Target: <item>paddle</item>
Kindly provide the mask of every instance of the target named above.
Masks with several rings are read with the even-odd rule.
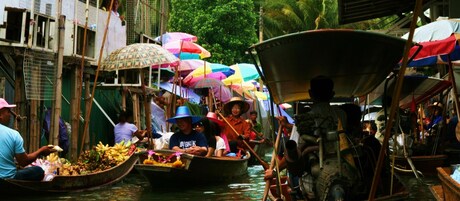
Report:
[[[265,170],[269,168],[269,165],[263,160],[261,158],[249,145],[245,140],[241,140],[244,144],[246,147],[254,157],[258,160]],[[220,112],[221,111],[216,111],[216,112],[225,122],[234,132],[237,136],[238,134],[238,133],[235,129],[228,121]]]
[[[280,125],[278,129],[278,134],[276,138],[274,147],[275,147],[272,153],[272,156],[270,164],[270,169],[273,169],[275,164],[276,158],[277,147],[278,147],[280,139],[282,127],[280,123],[279,125]],[[267,180],[265,186],[263,199],[262,199],[263,201],[267,200],[267,198],[269,190],[271,184],[270,180]],[[279,173],[279,169],[277,167],[277,169]],[[278,174],[277,177],[279,176]],[[280,194],[281,196],[281,193]]]

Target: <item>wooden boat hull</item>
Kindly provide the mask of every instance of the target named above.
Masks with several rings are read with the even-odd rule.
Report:
[[[409,192],[405,189],[401,183],[397,182],[393,189],[394,194],[390,195],[381,195],[375,198],[375,200],[380,201],[404,200],[409,196]],[[287,201],[293,200],[291,196],[291,191],[289,185],[286,181],[287,177],[283,176],[285,177],[281,177],[281,185],[282,197],[281,195],[282,200]],[[271,183],[269,192],[268,193],[268,199],[274,201],[275,201],[279,200],[280,196],[277,192],[277,187],[274,179]],[[360,199],[352,199],[355,200],[362,200]]]
[[[0,179],[0,193],[9,194],[15,194],[28,192],[29,193],[74,192],[94,189],[117,182],[123,178],[133,169],[134,165],[138,160],[137,156],[133,154],[129,159],[118,165],[107,170],[91,174],[74,176],[56,176],[52,181],[29,181],[10,179]]]
[[[446,160],[448,156],[446,155],[434,155],[430,156],[412,156],[410,157],[414,165],[417,170],[423,173],[423,175],[435,175],[437,174],[436,169],[438,167],[444,166],[446,162]],[[396,157],[395,160],[396,167],[406,170],[411,170],[411,168],[406,159],[407,158],[401,157]],[[399,171],[402,173],[408,173],[413,174],[412,171]]]
[[[187,154],[181,154],[181,160],[185,166],[182,168],[166,167],[147,164],[142,164],[143,160],[146,159],[146,155],[144,154],[139,156],[141,164],[135,164],[135,169],[142,175],[149,180],[150,183],[155,186],[161,185],[166,188],[165,184],[174,184],[174,186],[185,184],[189,185],[191,183],[214,183],[232,180],[233,179],[238,178],[247,174],[247,166],[250,156],[249,154],[243,159],[232,157],[207,157],[195,156]],[[155,153],[174,154],[175,152],[168,150],[156,150]]]
[[[450,167],[437,167],[436,169],[438,173],[438,178],[440,179],[442,187],[443,194],[444,201],[456,201],[460,200],[460,184],[453,179],[451,177],[452,171]]]

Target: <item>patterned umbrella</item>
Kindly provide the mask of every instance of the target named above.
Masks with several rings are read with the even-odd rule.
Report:
[[[165,49],[160,46],[155,44],[143,43],[135,43],[137,44],[132,44],[114,51],[102,62],[102,71],[110,71],[132,69],[136,69],[150,67],[154,67],[175,66],[179,64],[179,60],[172,54]]]

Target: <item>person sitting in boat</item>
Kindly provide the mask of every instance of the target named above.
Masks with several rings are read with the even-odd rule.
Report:
[[[171,118],[166,121],[176,124],[179,130],[174,133],[171,137],[169,143],[169,149],[180,152],[195,155],[205,156],[207,152],[208,147],[207,142],[205,135],[194,130],[192,125],[200,120],[200,117],[191,115],[190,109],[186,106],[179,106],[176,111],[176,116]]]
[[[132,113],[131,111],[122,111],[119,115],[119,123],[116,124],[114,128],[115,143],[119,143],[123,141],[126,142],[131,140],[133,136],[136,136],[140,141],[144,138],[146,131],[147,130],[139,130],[136,125],[132,124]]]
[[[430,120],[424,125],[425,131],[426,129],[429,133],[429,135],[435,135],[435,129],[433,129],[437,126],[438,127],[442,124],[443,116],[442,118],[442,113],[443,107],[442,109],[442,104],[438,102],[434,102],[432,105],[428,106],[428,111],[430,114]]]
[[[225,149],[226,149],[224,140],[219,136],[221,132],[219,126],[215,123],[206,117],[204,117],[196,124],[195,129],[196,131],[204,134],[207,140],[208,144],[208,150],[206,156],[207,157],[215,156],[219,157],[223,156]]]
[[[249,104],[240,97],[233,97],[224,106],[224,111],[227,116],[226,118],[227,124],[225,124],[224,131],[227,136],[229,143],[230,149],[232,153],[238,153],[238,150],[242,150],[246,149],[245,145],[239,140],[249,140],[250,134],[251,133],[250,129],[250,125],[241,115],[245,113],[249,110]]]
[[[206,116],[209,120],[215,123],[218,128],[219,132],[218,136],[220,136],[223,140],[225,144],[225,149],[223,153],[223,155],[230,153],[230,148],[226,134],[223,132],[224,126],[225,128],[225,123],[221,120],[218,117],[216,113],[212,112],[208,112]]]
[[[254,110],[252,110],[249,114],[249,119],[247,119],[247,121],[251,126],[251,140],[261,140],[263,139],[263,135],[261,134],[262,130],[262,125],[257,120],[258,116],[258,112]]]
[[[11,115],[15,116],[15,113],[10,109],[17,106],[13,104],[8,104],[8,102],[2,98],[0,98],[0,169],[0,178],[5,179],[11,178],[21,180],[41,181],[44,176],[44,170],[38,166],[33,166],[21,169],[17,169],[15,158],[19,166],[24,167],[30,164],[37,159],[38,156],[43,155],[47,155],[56,151],[53,146],[44,146],[32,153],[26,153],[23,144],[24,142],[19,132],[8,127],[11,119]]]

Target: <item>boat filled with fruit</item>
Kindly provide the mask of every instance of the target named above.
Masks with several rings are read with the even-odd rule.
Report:
[[[76,162],[73,163],[64,158],[59,158],[57,154],[53,153],[43,158],[37,159],[32,165],[42,167],[45,172],[45,178],[41,181],[28,181],[12,179],[0,179],[0,192],[10,194],[29,192],[37,193],[58,192],[67,192],[88,190],[115,183],[124,177],[131,171],[138,159],[134,152],[136,148],[134,144],[121,142],[112,146],[104,145],[100,142],[93,149],[84,151]]]

